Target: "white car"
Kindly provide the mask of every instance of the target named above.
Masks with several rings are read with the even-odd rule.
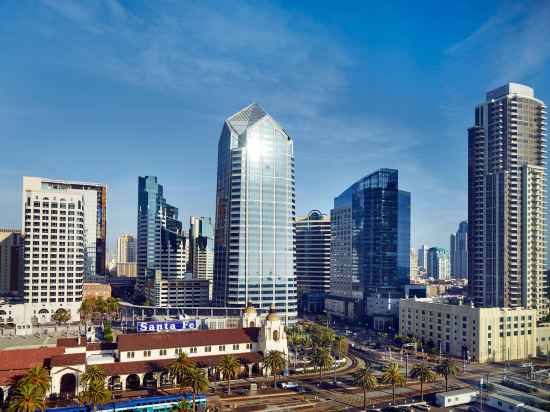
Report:
[[[299,387],[299,386],[297,383],[293,382],[282,382],[281,384],[281,388],[286,389],[295,389]]]

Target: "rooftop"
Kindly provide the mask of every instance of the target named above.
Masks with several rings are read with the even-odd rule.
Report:
[[[259,333],[259,328],[238,328],[234,329],[225,329],[207,330],[157,333],[142,333],[119,335],[117,341],[119,351],[132,351],[137,350],[188,347],[211,345],[219,345],[257,342]]]

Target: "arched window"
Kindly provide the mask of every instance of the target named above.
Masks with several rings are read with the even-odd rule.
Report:
[[[279,339],[279,332],[280,331],[277,330],[273,331],[273,339],[274,341],[278,341]]]
[[[249,323],[249,327],[255,327],[255,325],[254,321],[252,321]]]

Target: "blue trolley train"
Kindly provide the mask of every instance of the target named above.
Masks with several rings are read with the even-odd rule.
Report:
[[[192,402],[192,393],[186,393],[184,394],[157,396],[113,402],[109,402],[96,407],[97,412],[159,412],[169,412],[172,407],[183,401]],[[46,408],[45,412],[84,412],[92,409],[83,405],[80,406],[74,406],[54,408]],[[207,396],[204,394],[196,394],[196,401],[197,407],[205,408],[207,404]]]

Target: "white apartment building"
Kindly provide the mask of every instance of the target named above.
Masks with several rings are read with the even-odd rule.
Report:
[[[27,306],[24,310],[14,309],[15,313],[23,313],[24,319],[15,319],[14,323],[26,325],[44,320],[51,321],[51,315],[60,308],[69,310],[74,319],[78,319],[78,310],[82,296],[82,287],[85,270],[86,231],[85,226],[85,213],[88,197],[82,190],[59,190],[37,187],[37,179],[24,177],[23,182],[23,234],[25,246],[24,259],[24,299]]]
[[[84,278],[92,278],[96,275],[104,275],[106,262],[106,194],[107,188],[104,184],[58,180],[39,177],[31,177],[23,176],[23,197],[25,201],[25,193],[30,191],[34,193],[56,193],[60,196],[66,193],[82,196],[83,211],[84,218],[83,222],[84,250]]]
[[[401,299],[399,309],[399,334],[413,336],[421,340],[425,348],[433,347],[437,351],[456,357],[469,359],[480,363],[524,359],[537,355],[537,343],[536,310],[519,308],[494,308],[476,307],[466,304],[461,304],[460,300],[447,297],[434,298]]]

